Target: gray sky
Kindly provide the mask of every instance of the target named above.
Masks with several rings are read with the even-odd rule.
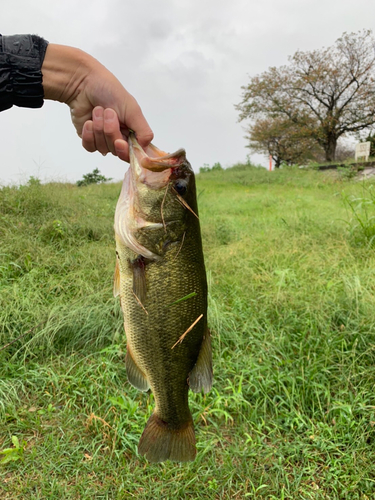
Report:
[[[375,0],[89,0],[20,0],[7,3],[1,14],[0,32],[4,34],[37,33],[51,42],[79,47],[95,57],[113,72],[138,101],[155,134],[154,144],[169,152],[184,147],[195,170],[204,164],[220,162],[224,167],[245,159],[249,151],[245,146],[243,124],[238,123],[234,105],[241,99],[241,86],[247,83],[249,75],[256,75],[271,66],[283,65],[296,50],[311,50],[331,45],[343,33],[373,28],[375,17]],[[98,153],[90,154],[83,149],[71,123],[68,106],[48,100],[40,110],[32,110],[16,108],[0,113],[0,184],[25,182],[31,175],[47,180],[62,180],[75,181],[98,166],[104,175],[118,179],[123,177],[127,164],[110,155],[103,157]],[[250,155],[255,162],[266,164],[265,159],[257,155]]]

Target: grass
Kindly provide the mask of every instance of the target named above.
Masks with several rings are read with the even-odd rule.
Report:
[[[112,280],[114,267],[113,216],[120,185],[109,184],[80,188],[64,184],[39,185],[36,181],[20,188],[0,189],[0,499],[121,499],[126,498],[273,499],[375,499],[375,393],[375,281],[372,220],[375,214],[371,183],[340,182],[329,174],[305,170],[285,169],[275,172],[239,165],[225,171],[211,171],[197,176],[200,214],[210,289],[209,320],[213,337],[215,384],[208,395],[189,395],[197,436],[198,455],[195,463],[151,465],[136,453],[137,443],[153,406],[152,395],[139,393],[127,383],[124,362],[125,345],[119,303],[112,298]]]
[[[315,168],[320,166],[339,165],[348,167],[353,166],[357,166],[362,167],[362,170],[366,165],[367,163],[371,164],[375,161],[375,157],[373,156],[369,156],[366,161],[363,157],[356,160],[354,157],[345,159],[346,160],[339,161],[333,160],[335,161],[320,162],[322,163],[316,162],[309,162],[309,166],[313,168],[315,167]]]

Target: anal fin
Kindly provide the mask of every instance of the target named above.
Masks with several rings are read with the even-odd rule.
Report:
[[[136,388],[141,391],[146,392],[149,388],[149,383],[145,375],[138,366],[134,360],[128,346],[127,351],[125,359],[126,370],[129,382]]]
[[[211,389],[213,380],[212,359],[211,337],[208,329],[207,329],[203,339],[197,361],[189,376],[188,381],[190,389],[194,392],[199,392],[203,389],[206,394]]]

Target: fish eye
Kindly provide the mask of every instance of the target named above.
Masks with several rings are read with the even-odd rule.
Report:
[[[187,182],[184,180],[181,179],[176,181],[173,187],[178,194],[182,196],[186,193],[187,189]]]

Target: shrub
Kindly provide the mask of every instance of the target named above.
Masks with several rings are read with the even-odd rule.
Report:
[[[82,186],[86,186],[92,184],[98,184],[106,182],[112,180],[112,178],[106,178],[105,176],[101,175],[99,169],[95,168],[92,172],[84,175],[82,180],[77,181],[77,186],[82,187]]]

